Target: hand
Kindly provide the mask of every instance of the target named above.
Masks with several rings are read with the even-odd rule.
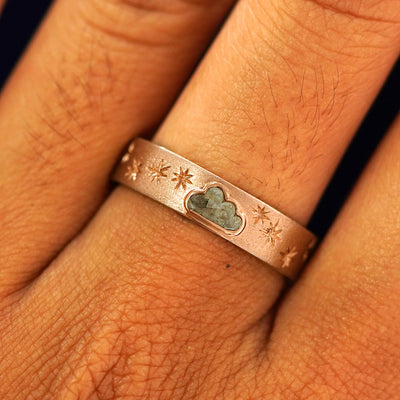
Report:
[[[257,259],[165,207],[126,188],[118,187],[108,196],[109,175],[129,139],[154,130],[169,112],[153,140],[210,170],[306,225],[342,154],[400,52],[400,9],[398,0],[251,0],[239,2],[173,108],[172,104],[233,4],[233,0],[57,0],[0,97],[0,185],[0,334],[0,399],[154,399],[195,400],[336,399],[395,399],[400,391],[400,260],[399,256],[400,120],[393,126],[316,254],[296,283],[278,303],[285,280]]]

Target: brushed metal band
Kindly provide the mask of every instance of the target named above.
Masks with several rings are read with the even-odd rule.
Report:
[[[136,138],[129,147],[128,151],[122,158],[114,174],[114,180],[143,194],[175,210],[265,262],[287,277],[294,279],[306,261],[317,242],[317,237],[301,225],[260,200],[196,164],[162,147],[141,138]]]

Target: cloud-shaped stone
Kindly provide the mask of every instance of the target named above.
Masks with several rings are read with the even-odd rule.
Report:
[[[223,190],[218,187],[210,187],[205,193],[201,194],[202,193],[193,194],[188,200],[187,205],[188,209],[198,214],[224,228],[225,229],[235,231],[241,227],[242,223],[241,217],[236,214],[236,206],[231,202],[225,201],[225,196]]]

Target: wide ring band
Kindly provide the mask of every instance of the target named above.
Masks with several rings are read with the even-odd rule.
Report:
[[[123,157],[114,174],[114,180],[137,191],[175,210],[267,263],[287,277],[294,279],[309,256],[317,241],[317,237],[301,225],[260,200],[196,164],[162,147],[141,138],[136,138],[129,147],[128,151]]]

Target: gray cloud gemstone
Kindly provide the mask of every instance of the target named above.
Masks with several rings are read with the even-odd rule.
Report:
[[[236,206],[231,202],[225,201],[225,196],[223,190],[218,187],[211,187],[203,194],[193,194],[189,199],[187,205],[188,209],[198,214],[224,228],[228,230],[236,231],[242,226],[242,218],[236,214]]]

